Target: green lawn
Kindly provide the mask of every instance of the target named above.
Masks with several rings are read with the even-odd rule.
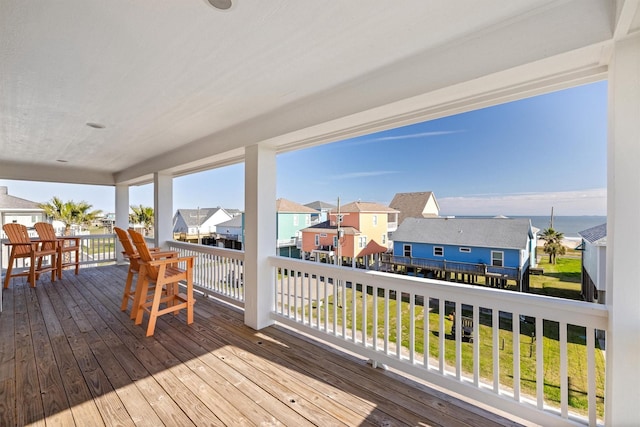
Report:
[[[548,263],[548,258],[544,256],[538,266],[544,269],[544,275],[530,275],[530,291],[531,293],[578,300],[583,300],[580,294],[581,290],[581,259],[573,257],[572,258],[564,257],[558,258],[555,265]]]

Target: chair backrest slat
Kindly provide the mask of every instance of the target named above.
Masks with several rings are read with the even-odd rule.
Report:
[[[26,226],[16,223],[9,223],[3,225],[3,229],[8,238],[10,242],[14,244],[19,243],[30,243],[31,241]],[[13,253],[17,256],[21,255],[30,254],[32,250],[32,247],[27,245],[16,245]]]
[[[144,238],[140,233],[130,228],[128,231],[132,241],[135,246],[137,250],[138,255],[141,261],[148,262],[152,261],[153,258]],[[158,267],[147,266],[147,275],[151,278],[155,280],[158,276]]]
[[[55,243],[52,241],[55,241],[57,237],[54,229],[52,224],[44,222],[39,222],[33,225],[38,235],[41,240],[48,240],[51,242],[44,242],[42,248],[46,250],[55,248]]]

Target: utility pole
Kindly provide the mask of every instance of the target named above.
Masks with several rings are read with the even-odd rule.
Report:
[[[340,207],[340,199],[338,196],[337,203],[337,215],[336,219],[337,223],[336,246],[337,258],[336,264],[341,266],[342,265],[341,256],[341,232]]]
[[[197,210],[197,242],[200,246],[201,243],[200,226],[200,209],[198,205]]]

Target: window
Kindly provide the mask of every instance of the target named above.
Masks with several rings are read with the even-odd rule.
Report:
[[[315,236],[315,246],[319,246],[320,244],[320,236],[321,235],[317,234]]]
[[[435,246],[433,249],[433,255],[436,256],[440,256],[440,257],[444,255],[444,251],[443,247]]]
[[[502,251],[491,251],[491,259],[492,257],[491,264],[493,266],[502,267],[503,265],[503,256],[504,256]]]
[[[363,248],[366,247],[366,236],[363,236],[359,237],[359,248]]]
[[[306,216],[305,217],[305,225],[308,226],[311,224],[311,217],[312,216],[308,215]]]
[[[297,226],[299,225],[299,221],[298,216],[299,215],[295,214],[293,216],[293,226]]]
[[[412,255],[412,247],[410,244],[407,244],[403,245],[403,256],[407,257],[411,257]]]
[[[471,248],[467,247],[460,247],[459,250],[459,252],[465,253],[469,253],[471,252]]]
[[[372,220],[373,218],[373,226],[377,226],[378,224],[378,222],[377,215],[373,215]]]

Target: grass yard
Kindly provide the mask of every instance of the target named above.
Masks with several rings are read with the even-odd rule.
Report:
[[[548,263],[548,257],[543,257],[537,266],[544,269],[544,275],[530,275],[530,291],[531,293],[578,300],[582,300],[581,293],[581,259],[573,257],[559,257],[555,265]]]

